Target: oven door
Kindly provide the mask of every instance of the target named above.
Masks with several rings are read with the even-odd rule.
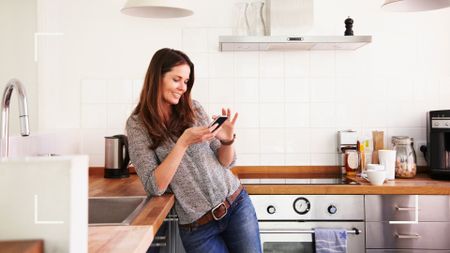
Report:
[[[315,252],[315,247],[313,238],[314,228],[342,228],[348,230],[347,253],[359,253],[365,251],[365,233],[364,222],[317,222],[273,221],[259,221],[262,248],[264,253],[271,253],[275,252],[279,253],[304,252],[304,253]]]

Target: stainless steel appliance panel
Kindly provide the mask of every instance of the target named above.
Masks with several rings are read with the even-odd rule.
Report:
[[[450,195],[419,195],[419,221],[450,221]],[[450,239],[450,234],[449,237]]]
[[[417,224],[390,224],[387,222],[366,222],[366,236],[367,248],[401,248],[406,249],[410,248],[421,249],[441,249],[450,250],[450,242],[449,238],[450,232],[450,222],[421,222]]]
[[[365,253],[450,253],[450,250],[437,250],[419,249],[369,249],[365,251],[367,252]]]
[[[365,199],[366,221],[410,221],[415,220],[416,205],[415,204],[415,195],[366,195]],[[419,217],[419,221],[450,221],[450,196],[445,196],[431,195],[427,196],[421,195],[418,202]]]
[[[365,251],[365,244],[364,240],[365,234],[364,222],[287,222],[259,221],[262,248],[264,253],[273,252],[281,253],[286,252],[314,252],[313,235],[314,228],[342,228],[351,231],[358,230],[360,234],[348,233],[347,250],[348,253],[360,253]],[[276,250],[273,248],[277,247]]]
[[[251,195],[250,197],[255,207],[258,220],[338,220],[364,220],[364,197],[361,195],[269,195]]]

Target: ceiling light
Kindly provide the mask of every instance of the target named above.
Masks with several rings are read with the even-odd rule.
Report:
[[[450,0],[385,0],[384,5],[383,3],[382,8],[385,10],[392,11],[409,12],[420,11],[424,11],[438,9],[445,8],[450,6]]]
[[[193,11],[187,8],[184,4],[187,0],[127,0],[126,4],[121,10],[122,13],[132,16],[151,18],[171,18],[184,17],[192,15]]]

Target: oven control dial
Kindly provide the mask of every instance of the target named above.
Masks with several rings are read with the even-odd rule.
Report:
[[[274,214],[276,212],[276,208],[272,205],[269,205],[267,208],[267,212],[270,214]]]
[[[338,211],[337,210],[336,206],[332,205],[330,205],[327,210],[328,210],[328,213],[330,214],[334,214]]]
[[[303,215],[309,212],[311,205],[308,199],[307,199],[303,197],[299,197],[301,198],[297,198],[294,202],[293,207],[296,213]]]

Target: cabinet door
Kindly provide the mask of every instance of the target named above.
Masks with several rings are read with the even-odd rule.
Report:
[[[367,252],[365,253],[450,253],[450,250],[436,250],[418,249],[369,249],[365,251]]]
[[[366,248],[391,248],[414,249],[433,249],[450,250],[450,242],[449,238],[450,232],[450,222],[420,222],[417,224],[390,224],[386,222],[366,222]]]
[[[419,195],[419,221],[450,221],[450,196],[446,195]],[[450,234],[449,237],[450,239]]]
[[[416,209],[415,195],[365,195],[365,207],[366,221],[415,221]],[[450,221],[450,196],[444,195],[422,195],[418,197],[418,203],[419,221]]]

